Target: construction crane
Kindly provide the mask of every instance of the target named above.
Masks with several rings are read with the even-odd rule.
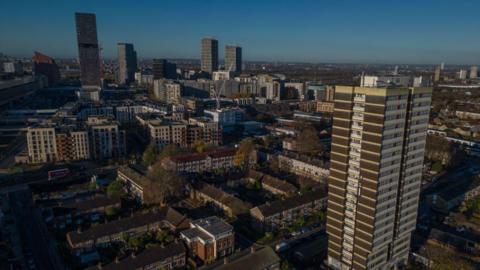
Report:
[[[222,83],[222,86],[217,90],[214,86],[214,97],[216,101],[216,106],[217,110],[220,110],[220,99],[222,91],[223,91],[224,93],[225,89],[226,80],[224,79]],[[233,64],[235,63],[232,63],[229,67],[227,71],[230,73],[233,68]]]

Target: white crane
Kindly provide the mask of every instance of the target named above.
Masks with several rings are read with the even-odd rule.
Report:
[[[215,86],[214,89],[214,98],[215,96],[217,110],[220,110],[220,99],[222,91],[224,92],[225,90],[225,86],[226,80],[224,77],[222,84],[222,86],[217,90]],[[233,68],[233,64],[235,63],[232,63],[229,67],[227,71],[230,73]]]

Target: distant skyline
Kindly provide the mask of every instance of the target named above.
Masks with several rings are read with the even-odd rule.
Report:
[[[219,57],[223,60],[225,44],[237,44],[243,48],[243,59],[247,61],[261,61],[347,63],[426,64],[462,64],[471,65],[480,63],[480,36],[477,32],[480,21],[480,1],[448,1],[444,0],[406,1],[316,1],[312,0],[288,1],[256,1],[250,0],[238,1],[196,0],[172,1],[131,1],[95,0],[72,1],[59,0],[39,1],[28,0],[24,1],[1,1],[0,6],[0,53],[18,57],[31,57],[36,50],[55,58],[75,58],[79,55],[76,43],[74,12],[93,12],[97,17],[98,39],[103,48],[102,57],[108,59],[115,59],[117,54],[117,42],[133,43],[139,58],[177,58],[200,59],[200,38],[211,36],[219,40]]]

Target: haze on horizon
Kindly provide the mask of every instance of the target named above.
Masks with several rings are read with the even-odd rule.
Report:
[[[20,57],[30,57],[36,50],[56,58],[77,57],[74,17],[75,11],[96,13],[99,40],[103,48],[103,58],[116,58],[118,41],[133,43],[140,58],[178,58],[199,59],[200,39],[206,36],[213,36],[219,40],[219,55],[223,57],[223,49],[226,44],[238,44],[244,48],[244,59],[248,61],[274,61],[348,63],[435,64],[442,62],[450,64],[478,64],[480,59],[480,37],[475,31],[480,22],[477,12],[480,8],[480,2],[470,1],[455,2],[451,1],[407,1],[387,3],[383,1],[369,1],[365,3],[358,1],[241,1],[237,3],[214,0],[210,1],[115,1],[69,1],[53,0],[48,2],[28,0],[24,1],[5,1],[0,4],[0,53]]]

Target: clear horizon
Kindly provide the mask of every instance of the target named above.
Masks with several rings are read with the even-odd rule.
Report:
[[[480,61],[480,36],[468,33],[480,24],[480,19],[476,12],[480,7],[480,3],[472,2],[453,3],[449,1],[403,1],[399,3],[344,1],[340,3],[332,1],[242,1],[236,4],[219,1],[197,1],[167,2],[145,1],[140,3],[129,1],[67,1],[53,0],[48,3],[31,1],[9,1],[0,4],[0,36],[5,37],[0,44],[0,52],[14,57],[31,57],[36,50],[55,58],[77,58],[77,49],[74,18],[74,12],[91,12],[96,14],[99,41],[103,48],[104,59],[116,59],[117,48],[116,44],[122,42],[132,43],[140,58],[199,59],[201,37],[213,36],[219,40],[219,58],[223,59],[225,44],[237,44],[243,47],[244,61],[317,63],[425,64],[477,65]]]

